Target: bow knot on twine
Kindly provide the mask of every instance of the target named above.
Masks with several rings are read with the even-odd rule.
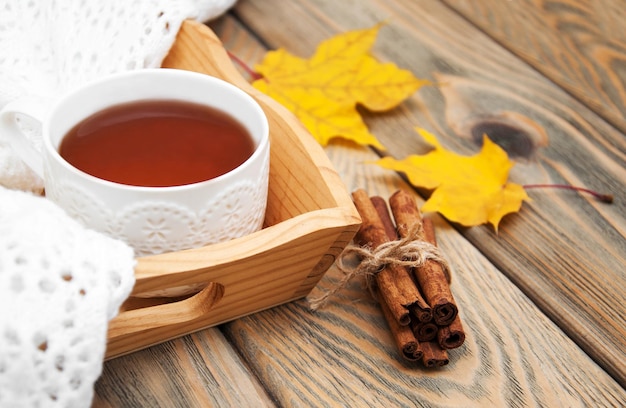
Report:
[[[337,268],[343,273],[343,277],[333,288],[322,295],[309,301],[310,308],[314,311],[325,305],[330,297],[346,286],[351,279],[361,276],[365,278],[366,286],[372,293],[374,285],[374,277],[389,265],[396,265],[404,267],[417,268],[421,267],[429,261],[435,261],[441,265],[449,282],[450,280],[450,268],[438,247],[423,240],[423,229],[421,224],[410,229],[404,238],[384,243],[375,248],[353,244],[349,244],[339,256],[336,263]],[[346,260],[354,256],[361,260],[357,266],[347,265]]]

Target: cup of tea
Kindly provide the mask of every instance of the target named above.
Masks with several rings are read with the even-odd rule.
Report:
[[[48,108],[34,101],[17,100],[6,105],[0,113],[0,129],[23,160],[44,179],[46,197],[55,202],[71,216],[86,226],[127,242],[139,256],[182,250],[225,241],[255,232],[262,227],[266,207],[269,173],[269,128],[267,118],[258,103],[249,95],[231,84],[209,75],[176,69],[145,69],[111,75],[71,91]],[[23,114],[41,122],[42,145],[41,152],[31,146],[17,121]]]

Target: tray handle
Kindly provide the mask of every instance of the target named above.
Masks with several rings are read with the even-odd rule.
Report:
[[[204,316],[222,299],[225,291],[224,286],[218,283],[211,282],[204,289],[192,296],[183,300],[147,307],[124,311],[109,322],[108,334],[109,338],[136,334],[156,328],[178,325],[195,320]]]

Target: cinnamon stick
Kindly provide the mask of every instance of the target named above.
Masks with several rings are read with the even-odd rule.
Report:
[[[419,361],[423,356],[423,351],[413,332],[409,326],[400,325],[391,312],[384,299],[379,298],[379,303],[389,327],[393,338],[400,353],[404,358],[410,361]]]
[[[432,322],[414,322],[412,321],[410,326],[413,333],[415,337],[420,343],[423,342],[434,340],[436,339],[440,330],[438,326]]]
[[[430,218],[425,218],[422,222],[424,233],[424,240],[434,246],[437,246],[434,224]],[[448,271],[440,267],[440,268],[445,276],[449,285],[451,282],[451,277]]]
[[[438,343],[433,341],[429,341],[420,344],[422,348],[423,352],[422,361],[425,366],[429,368],[436,367],[440,367],[448,364],[449,362],[448,354],[446,350],[441,348]]]
[[[382,298],[384,299],[394,317],[400,325],[408,325],[410,321],[409,309],[414,307],[425,310],[430,308],[417,289],[406,269],[394,264],[388,264],[374,276]],[[389,240],[381,220],[375,208],[366,192],[360,189],[352,193],[354,203],[362,219],[362,224],[356,236],[357,241],[361,244],[367,244],[375,248]]]
[[[398,234],[386,202],[381,196],[372,196],[370,199],[380,218],[386,233],[389,240],[393,241],[399,239]],[[421,303],[409,308],[411,314],[420,322],[430,322],[432,319],[432,309],[429,307],[423,307]],[[411,277],[410,272],[405,268],[404,268],[407,274]],[[419,287],[415,289],[419,292]],[[421,299],[423,299],[423,297],[420,292]],[[426,304],[425,300],[423,304]]]
[[[464,343],[465,339],[465,332],[464,332],[460,317],[457,315],[453,322],[448,326],[440,327],[437,334],[437,339],[439,344],[441,348],[446,349],[452,349],[460,347]]]
[[[384,228],[387,236],[389,240],[395,240],[399,239],[398,234],[387,205],[386,201],[382,197],[378,196],[371,196],[370,199],[380,218]]]
[[[441,265],[435,261],[429,260],[421,267],[414,268],[414,275],[425,298],[432,309],[434,322],[440,326],[446,326],[452,323],[458,313],[458,309],[451,292],[445,272]],[[407,237],[412,226],[423,222],[424,232],[424,240],[436,246],[433,224],[427,219],[423,220],[414,197],[409,193],[403,190],[398,190],[389,199],[391,210],[396,221],[397,230],[401,237]]]
[[[411,327],[400,325],[394,317],[385,301],[379,297],[379,302],[385,318],[387,322],[398,349],[403,357],[410,361],[417,361],[422,359],[423,352],[419,343]],[[370,199],[383,223],[383,226],[389,239],[393,240],[398,238],[396,230],[392,220],[385,200],[379,196],[372,196]]]

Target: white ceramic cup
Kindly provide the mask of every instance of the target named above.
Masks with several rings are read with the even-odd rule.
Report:
[[[250,96],[238,88],[218,78],[188,71],[171,69],[146,69],[115,74],[80,87],[62,97],[48,110],[31,101],[20,100],[7,104],[0,113],[0,132],[8,137],[15,150],[25,162],[43,177],[46,196],[84,225],[126,242],[134,248],[137,256],[181,250],[224,241],[243,236],[258,230],[262,227],[266,207],[269,172],[269,130],[267,118],[258,103]],[[158,99],[186,101],[213,107],[229,114],[243,124],[253,138],[256,148],[252,155],[242,164],[228,173],[206,181],[186,185],[169,187],[146,187],[125,185],[100,179],[75,168],[62,158],[58,151],[60,143],[69,130],[84,119],[99,111],[118,104],[136,101]],[[31,147],[16,121],[20,114],[30,116],[42,124],[42,152]]]

